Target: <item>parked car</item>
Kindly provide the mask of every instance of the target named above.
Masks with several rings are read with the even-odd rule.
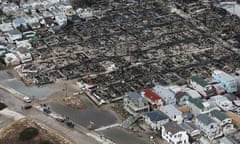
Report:
[[[26,105],[23,107],[25,110],[33,108],[32,107],[32,105]]]
[[[73,126],[75,126],[73,122],[69,121],[67,121],[66,124],[68,127],[73,128],[75,127]]]
[[[49,108],[43,108],[43,111],[48,114],[52,113],[51,112]]]
[[[61,116],[59,116],[55,119],[58,121],[63,123],[64,121],[65,123],[66,118]]]
[[[29,103],[31,103],[31,98],[26,96],[23,98],[24,102]]]

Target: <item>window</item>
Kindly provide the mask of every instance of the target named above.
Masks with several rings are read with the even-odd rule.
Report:
[[[178,141],[180,142],[177,142],[177,144],[182,144],[182,141]]]
[[[212,129],[215,127],[212,125],[209,127]]]

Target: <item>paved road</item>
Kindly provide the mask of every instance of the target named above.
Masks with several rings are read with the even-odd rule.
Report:
[[[27,110],[22,110],[21,107],[25,103],[14,96],[0,89],[0,100],[4,101],[8,106],[9,109],[13,110],[22,114],[32,119],[42,123],[46,125],[48,127],[52,129],[57,131],[65,137],[73,142],[73,143],[78,144],[98,144],[100,143],[90,137],[86,136],[86,134],[80,133],[74,129],[71,129],[67,127],[61,123],[58,122],[52,118],[41,112],[35,109]]]

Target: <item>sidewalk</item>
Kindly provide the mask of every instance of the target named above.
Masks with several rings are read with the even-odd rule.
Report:
[[[6,108],[2,110],[1,109],[0,114],[10,118],[13,118],[15,121],[21,119],[25,117],[25,116],[21,114],[11,110],[7,108]]]

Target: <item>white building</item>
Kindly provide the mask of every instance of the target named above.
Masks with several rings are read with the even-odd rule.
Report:
[[[190,97],[189,98],[187,102],[188,107],[189,106],[191,112],[196,116],[200,114],[207,113],[213,110],[221,110],[212,102],[208,101],[204,101],[201,99],[194,99]]]
[[[173,121],[175,121],[179,124],[180,124],[184,121],[183,120],[182,112],[178,110],[175,106],[171,105],[167,105],[160,107],[160,110],[165,114]]]
[[[224,72],[219,70],[215,70],[212,74],[213,79],[219,82],[225,87],[226,91],[230,93],[238,91],[237,90],[237,83],[236,78],[235,78],[232,76]]]
[[[17,48],[22,48],[31,49],[32,47],[31,43],[27,40],[23,40],[21,41],[16,41],[16,44]]]
[[[4,62],[5,62],[7,66],[15,66],[20,64],[20,61],[15,54],[11,53],[6,53],[8,54],[5,54]]]
[[[195,124],[205,135],[207,137],[211,140],[212,140],[218,137],[222,136],[222,134],[221,127],[212,119],[206,114],[201,114],[196,117]]]
[[[184,92],[189,96],[193,98],[194,99],[201,98],[201,95],[195,90],[188,88],[186,88],[182,91]]]
[[[197,91],[203,96],[206,97],[207,95],[206,91],[210,88],[212,87],[208,84],[208,82],[203,79],[199,76],[193,76],[190,81],[190,86]]]
[[[7,14],[8,15],[14,15],[17,11],[19,8],[19,6],[17,4],[13,3],[5,3],[4,5],[3,3],[3,8],[2,9],[3,13]]]
[[[13,27],[16,28],[22,25],[26,25],[27,24],[24,18],[17,18],[13,20],[12,23]]]
[[[129,113],[133,115],[137,115],[139,113],[146,112],[150,111],[148,110],[150,109],[148,104],[146,100],[139,94],[135,92],[130,92],[126,93],[123,100],[124,102],[124,109],[129,112]]]
[[[228,134],[235,131],[235,129],[232,123],[232,119],[226,115],[226,114],[222,112],[217,110],[214,110],[209,113],[210,117],[218,123],[221,127],[224,134]]]
[[[160,96],[158,95],[150,89],[144,89],[142,93],[141,92],[142,97],[144,97],[149,103],[152,109],[159,109],[163,104],[163,102]]]
[[[16,40],[22,39],[22,34],[19,30],[15,29],[14,30],[8,31],[7,34],[8,37],[7,38],[10,43],[12,43]]]
[[[0,24],[0,31],[5,32],[6,32],[10,31],[14,29],[11,23],[2,23],[4,24]]]
[[[235,109],[236,108],[230,100],[224,96],[220,95],[216,95],[218,96],[214,96],[210,98],[210,101],[212,101],[221,109],[225,111],[230,111]]]
[[[59,9],[60,9],[68,16],[70,16],[76,13],[71,5],[59,5]]]
[[[18,48],[16,52],[16,54],[20,60],[22,64],[23,63],[24,63],[32,61],[32,56],[30,52],[28,52],[30,51],[25,48]]]
[[[186,132],[187,130],[187,132],[191,137],[198,136],[202,133],[201,132],[194,124],[194,123],[191,122],[187,123],[189,122],[185,122],[180,125]]]
[[[162,85],[158,85],[153,88],[153,89],[156,93],[157,94],[161,97],[165,104],[169,104],[176,105],[176,101],[175,94],[169,87],[161,86]]]
[[[62,26],[67,24],[67,16],[64,14],[60,14],[62,15],[56,15],[55,17],[55,21],[56,21],[58,25]]]
[[[145,114],[144,113],[144,117],[143,115],[145,121],[147,125],[149,125],[151,129],[156,130],[160,130],[161,126],[162,126],[167,123],[169,122],[169,120],[168,116],[161,112],[162,111],[157,110],[156,111],[152,111]]]
[[[172,122],[168,122],[168,123],[161,127],[161,130],[162,138],[169,142],[169,143],[174,144],[190,144],[189,141],[189,137],[186,131],[177,124],[178,123]]]

